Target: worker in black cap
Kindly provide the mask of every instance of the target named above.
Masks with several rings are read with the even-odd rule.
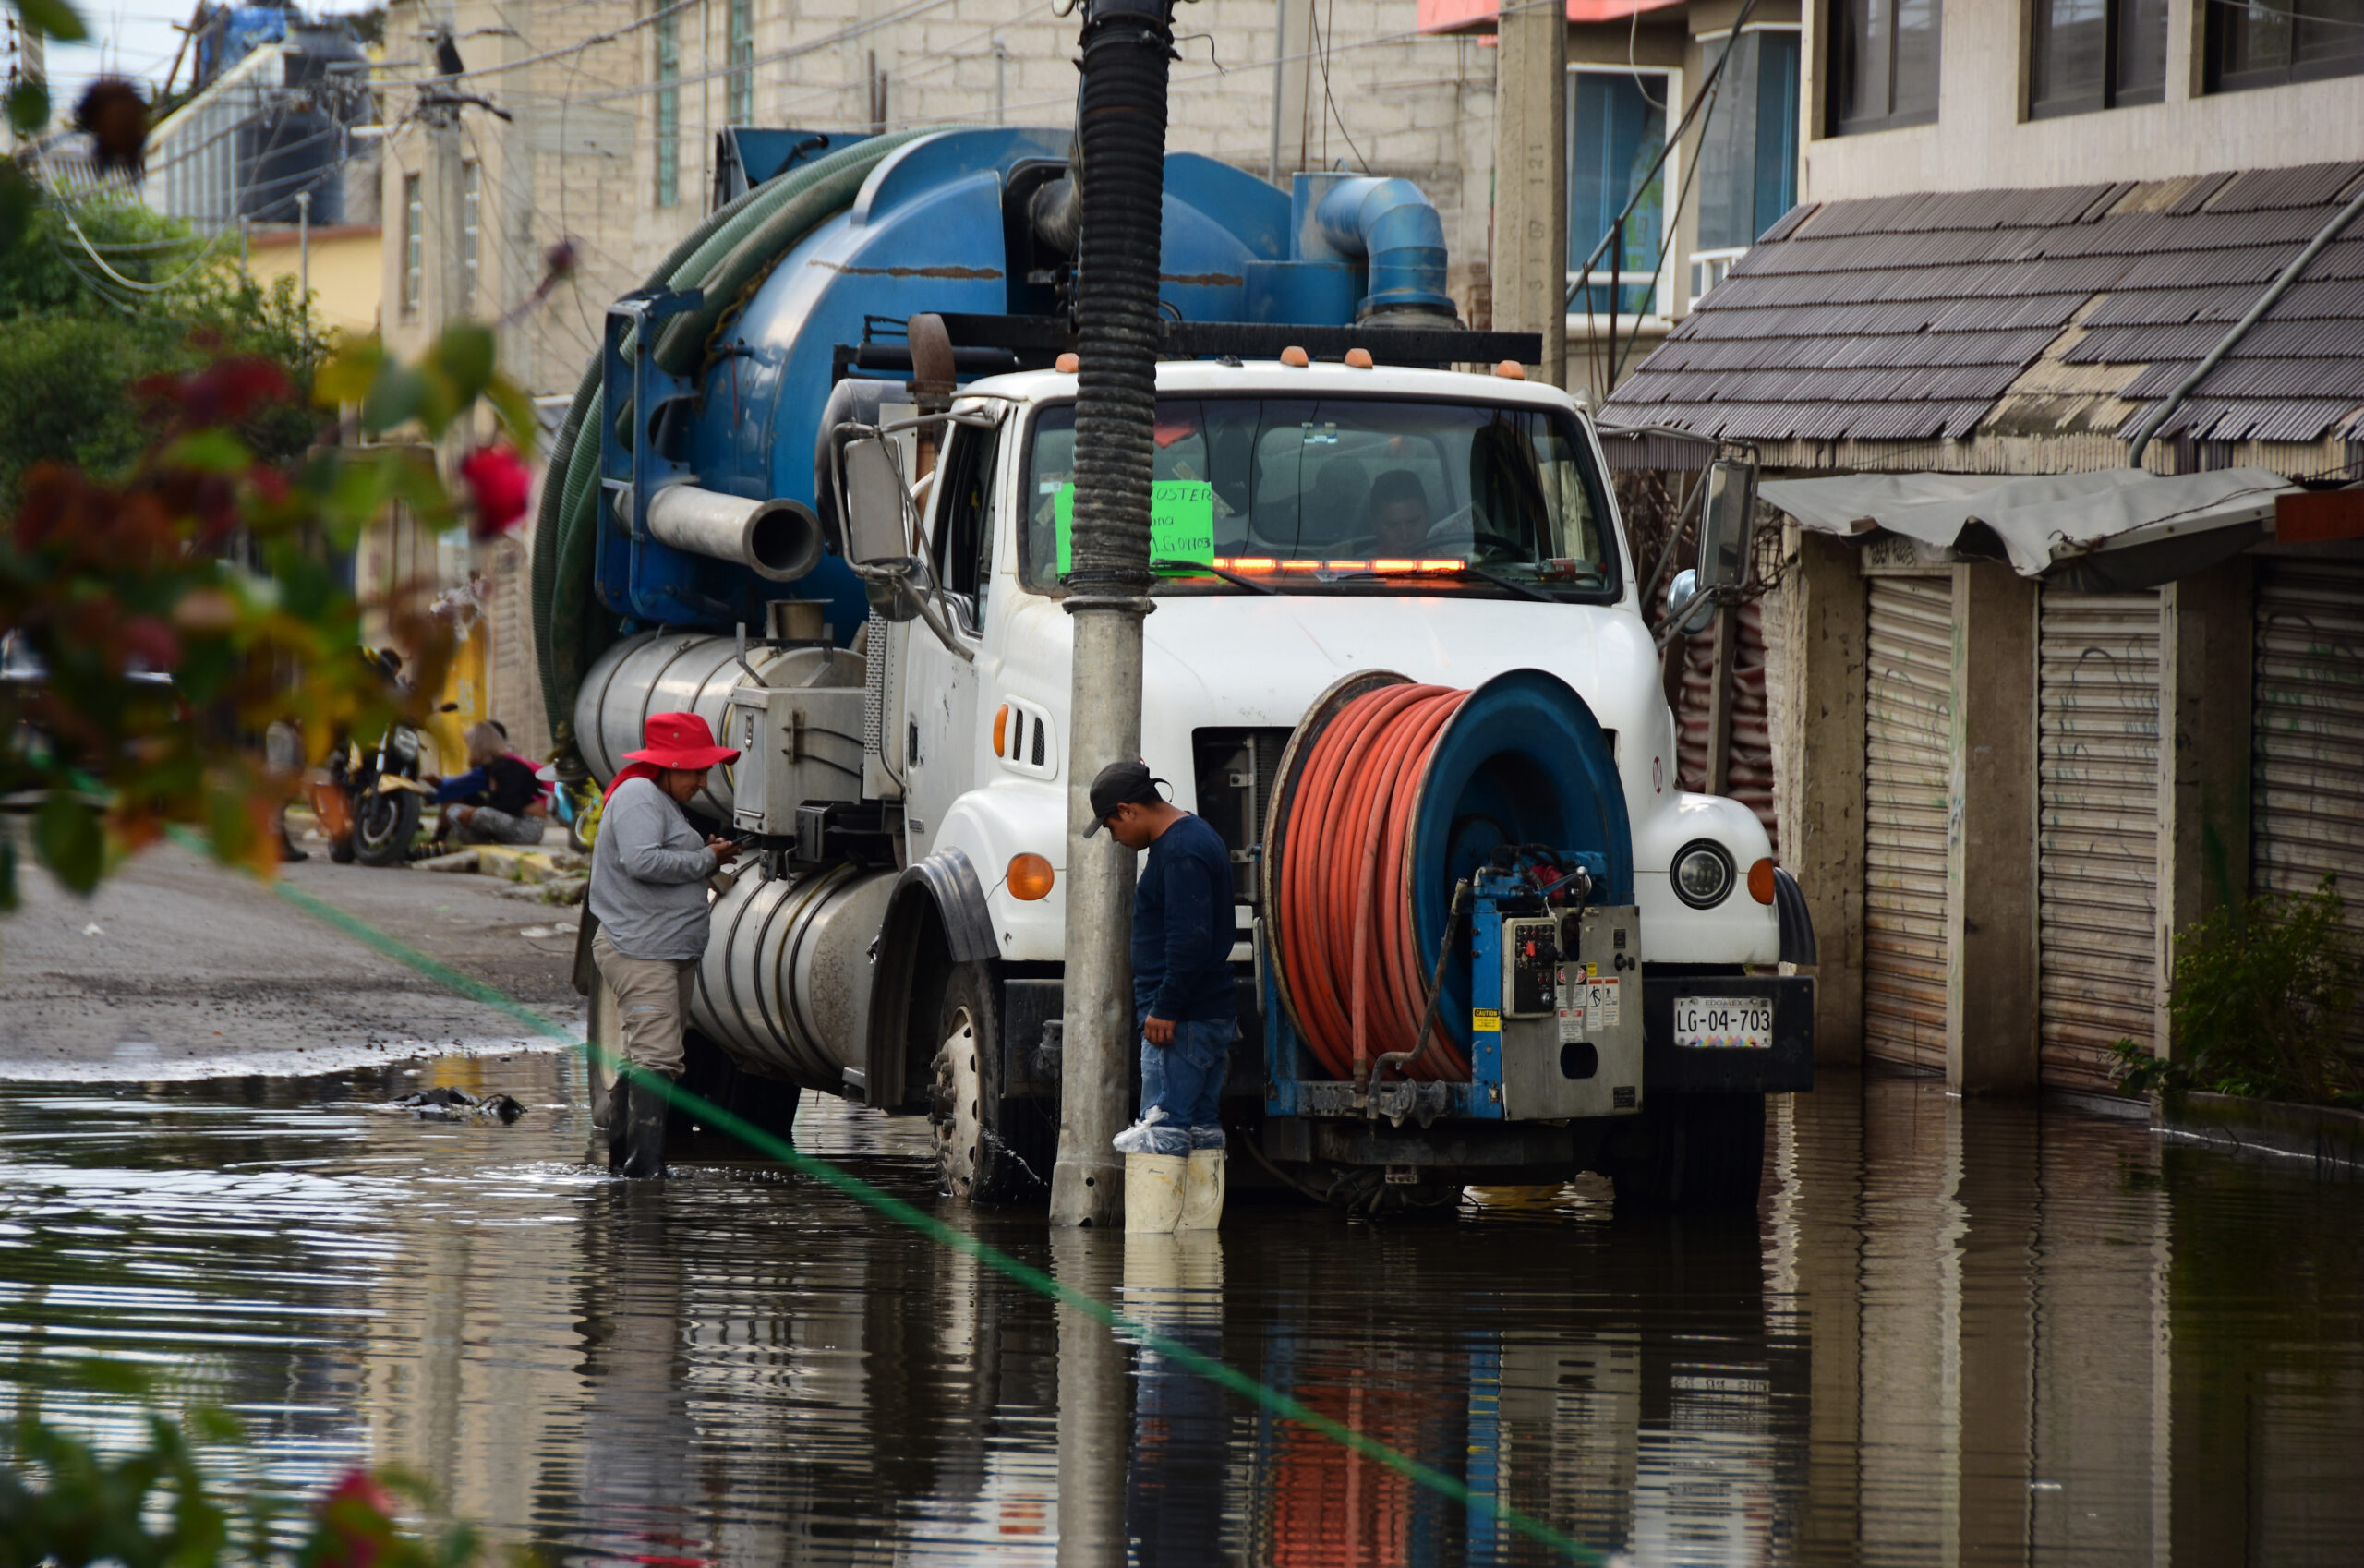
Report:
[[[1137,1023],[1142,1041],[1142,1102],[1140,1120],[1116,1138],[1115,1146],[1124,1153],[1182,1157],[1224,1148],[1217,1104],[1238,1023],[1230,953],[1236,940],[1232,873],[1228,848],[1212,825],[1165,801],[1143,762],[1110,764],[1093,780],[1090,794],[1094,821],[1086,838],[1105,827],[1119,845],[1148,852],[1137,880],[1130,946]]]

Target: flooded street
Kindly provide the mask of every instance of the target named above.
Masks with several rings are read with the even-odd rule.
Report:
[[[1540,1541],[1170,1366],[816,1182],[758,1165],[709,1164],[637,1190],[588,1172],[581,1070],[571,1057],[524,1055],[352,1078],[122,1088],[0,1088],[0,1323],[9,1363],[91,1353],[152,1360],[175,1393],[240,1413],[255,1441],[236,1458],[271,1489],[311,1490],[362,1459],[417,1471],[457,1514],[561,1562],[694,1564],[1028,1562],[1121,1561],[1120,1532],[1138,1563],[1478,1563],[1562,1560]],[[2057,1109],[1950,1102],[1933,1080],[1830,1075],[1821,1092],[1775,1103],[1767,1200],[1755,1224],[1616,1218],[1604,1188],[1476,1194],[1453,1218],[1367,1225],[1320,1211],[1234,1205],[1218,1239],[1050,1232],[1036,1215],[983,1221],[982,1237],[1585,1545],[1646,1563],[2349,1563],[2364,1529],[2364,1189],[2157,1141],[2146,1127]],[[962,1226],[974,1223],[935,1197],[921,1128],[807,1102],[799,1143]],[[421,1124],[379,1107],[430,1080],[515,1093],[533,1108],[515,1127]],[[46,1402],[103,1424],[120,1407],[88,1393]]]

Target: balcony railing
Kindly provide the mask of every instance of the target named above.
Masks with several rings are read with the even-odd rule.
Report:
[[[1701,298],[1726,277],[1733,264],[1746,253],[1747,247],[1695,251],[1689,258],[1689,307],[1695,307]]]

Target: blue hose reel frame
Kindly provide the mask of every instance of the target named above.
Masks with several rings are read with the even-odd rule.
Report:
[[[1475,689],[1438,736],[1420,790],[1409,849],[1416,950],[1429,962],[1445,933],[1454,882],[1475,874],[1499,847],[1538,843],[1567,855],[1597,856],[1606,874],[1597,883],[1593,900],[1619,906],[1634,902],[1631,824],[1610,739],[1584,698],[1563,681],[1545,671],[1524,668],[1501,674]],[[1447,1032],[1465,1053],[1471,1048],[1472,987],[1468,965],[1447,963],[1439,1016]]]

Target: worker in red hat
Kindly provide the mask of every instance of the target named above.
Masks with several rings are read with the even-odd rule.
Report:
[[[609,786],[585,900],[599,927],[592,947],[599,974],[616,999],[630,1073],[621,1074],[609,1097],[608,1127],[611,1172],[633,1177],[662,1176],[667,1098],[651,1079],[677,1080],[684,1070],[683,1032],[696,967],[706,949],[708,928],[707,880],[737,854],[737,845],[694,826],[685,809],[706,786],[711,768],[735,761],[740,752],[718,745],[705,718],[677,711],[648,718],[643,750],[625,754],[628,765]]]

